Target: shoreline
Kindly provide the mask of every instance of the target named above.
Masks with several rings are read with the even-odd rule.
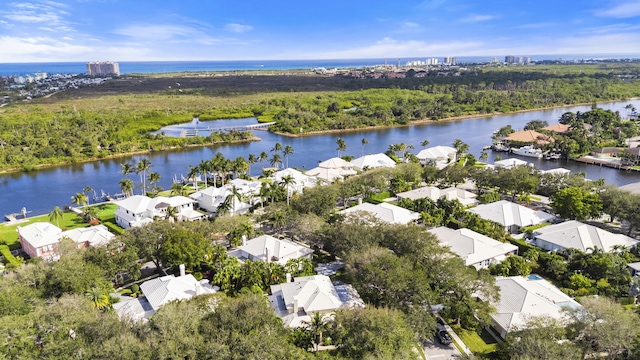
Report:
[[[337,129],[313,131],[296,134],[277,132],[270,132],[274,134],[285,137],[294,138],[335,133],[345,133],[402,127],[407,127],[434,123],[459,121],[477,118],[485,118],[493,116],[514,114],[538,111],[550,110],[568,107],[593,105],[594,103],[591,102],[587,103],[583,103],[536,108],[532,109],[518,110],[510,112],[496,112],[489,114],[462,115],[435,120],[427,119],[415,120],[407,124],[399,125],[380,125],[360,128],[348,129]],[[15,168],[0,170],[0,175],[15,173],[37,171],[48,168],[104,160],[151,153],[168,151],[185,148],[213,146],[214,145],[239,143],[257,141],[262,141],[262,139],[255,135],[251,139],[209,144],[195,144],[178,147],[171,147],[161,150],[145,150],[111,155],[100,158],[85,159],[77,161],[66,161],[61,163],[37,165],[35,169],[31,170],[24,170],[19,168]],[[602,101],[594,104],[602,104],[636,100],[640,98],[633,97],[628,99]]]
[[[336,129],[312,131],[296,134],[277,132],[271,132],[281,136],[293,138],[318,135],[334,133],[344,133],[382,129],[386,129],[400,127],[406,127],[433,123],[452,122],[477,118],[484,118],[501,115],[507,115],[530,112],[539,111],[550,110],[569,107],[593,105],[595,103],[590,102],[588,103],[581,103],[537,108],[531,109],[519,110],[508,112],[496,112],[488,114],[461,115],[434,120],[430,119],[423,119],[411,121],[409,124],[395,125],[380,125],[350,129]],[[617,100],[613,100],[597,102],[596,104],[602,104],[618,102],[638,100],[638,97],[634,97],[629,99]]]

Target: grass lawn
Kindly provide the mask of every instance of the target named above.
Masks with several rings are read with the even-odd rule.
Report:
[[[455,325],[451,325],[451,326],[464,343],[474,354],[479,355],[487,355],[492,353],[496,350],[496,346],[497,342],[487,331],[483,329],[480,335],[474,331],[464,329],[459,326]]]
[[[17,230],[17,226],[25,226],[37,222],[50,222],[48,214],[28,218],[25,222],[6,226],[6,223],[0,224],[0,239],[5,241],[12,250],[20,248]],[[55,225],[66,230],[90,226],[82,217],[71,211],[67,211],[63,213],[63,218]],[[117,209],[117,205],[113,204],[100,204],[92,206],[99,206],[98,217],[102,222],[115,222],[115,218],[114,213]]]

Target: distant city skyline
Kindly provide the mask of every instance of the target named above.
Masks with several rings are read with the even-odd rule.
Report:
[[[46,0],[10,1],[0,5],[0,63],[86,61],[282,60],[289,59],[321,59],[408,58],[482,56],[534,56],[540,54],[624,54],[637,55],[640,51],[640,0],[569,0],[558,2],[549,0],[527,1],[488,0],[484,1],[455,0],[397,1],[383,5],[362,0],[339,1],[329,0],[316,4],[287,0],[271,2],[250,0],[241,2],[185,0],[179,2],[142,0]]]

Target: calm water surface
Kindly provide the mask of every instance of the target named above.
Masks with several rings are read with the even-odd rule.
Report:
[[[403,142],[415,146],[414,153],[420,152],[422,140],[429,140],[430,146],[441,145],[451,145],[457,137],[469,145],[469,152],[479,157],[483,146],[490,144],[492,132],[508,124],[519,130],[528,122],[536,119],[545,120],[554,125],[564,112],[588,111],[591,106],[574,106],[563,108],[464,120],[385,129],[367,130],[293,138],[285,137],[262,131],[255,132],[263,141],[240,144],[235,144],[187,149],[56,167],[35,172],[0,175],[0,215],[19,211],[24,206],[34,215],[48,213],[56,206],[71,205],[71,196],[88,186],[111,194],[120,193],[118,183],[123,177],[120,164],[124,162],[134,163],[146,156],[152,163],[151,171],[158,172],[162,177],[160,185],[169,189],[173,176],[187,176],[189,165],[197,165],[202,160],[211,159],[218,151],[228,158],[234,159],[239,156],[258,155],[263,151],[270,152],[276,142],[293,147],[295,153],[289,157],[289,166],[306,170],[317,166],[318,162],[337,155],[336,140],[341,136],[348,146],[345,155],[361,156],[363,150],[361,142],[364,137],[369,142],[364,147],[364,154],[385,152],[390,144]],[[522,157],[542,169],[565,167],[575,172],[584,171],[589,179],[603,178],[609,184],[622,185],[640,181],[640,173],[623,171],[571,162],[546,161]],[[624,118],[628,111],[623,107],[629,103],[640,109],[640,100],[631,101],[600,104],[601,108],[619,111]],[[207,123],[215,126],[255,123],[255,119],[242,119],[237,122],[227,120]],[[262,165],[258,163],[252,166],[252,175],[259,175]],[[490,161],[494,160],[496,155],[507,157],[506,153],[496,153],[489,151]],[[137,185],[140,179],[132,173],[131,177]]]

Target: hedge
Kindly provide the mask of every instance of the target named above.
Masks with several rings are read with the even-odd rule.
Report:
[[[2,255],[5,259],[6,264],[10,265],[11,267],[16,268],[20,266],[21,265],[21,261],[15,257],[14,257],[9,248],[7,245],[0,245],[0,255]]]
[[[117,235],[120,235],[124,233],[124,229],[123,229],[119,226],[113,223],[109,222],[103,222],[103,226],[104,225],[113,233]]]

